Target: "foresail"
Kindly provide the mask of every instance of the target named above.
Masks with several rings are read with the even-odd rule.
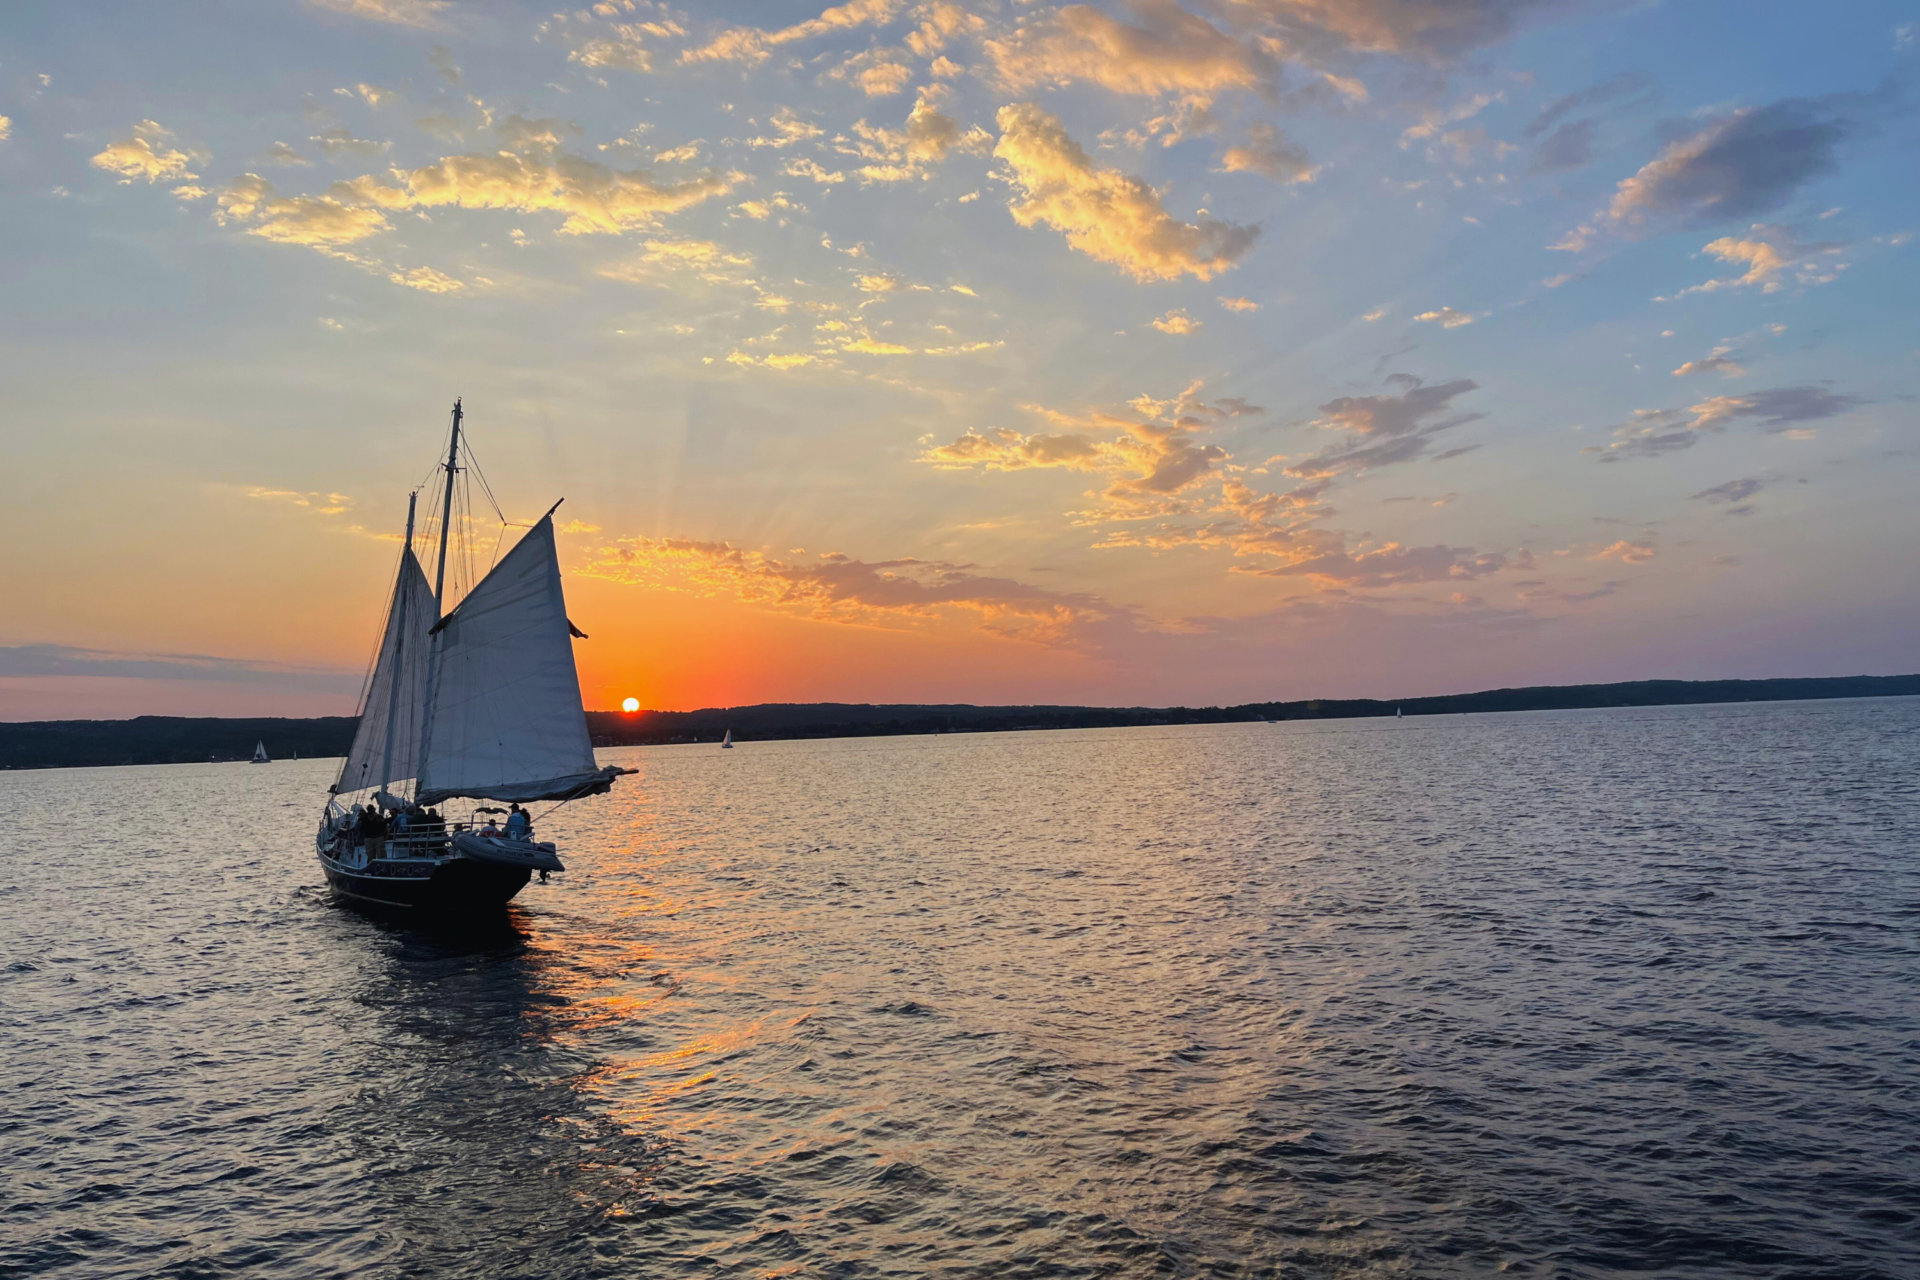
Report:
[[[415,556],[409,550],[404,553],[375,670],[350,753],[337,786],[343,792],[379,787],[414,776],[422,726],[429,632],[438,617],[432,591]]]
[[[426,805],[455,795],[513,801],[567,798],[606,790],[612,774],[596,767],[580,695],[563,595],[551,517],[541,520],[437,628],[431,716],[415,799]]]

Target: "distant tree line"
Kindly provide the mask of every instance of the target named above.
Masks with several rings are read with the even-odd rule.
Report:
[[[1113,708],[1066,706],[975,706],[963,704],[771,704],[681,712],[588,712],[589,728],[596,747],[718,741],[730,729],[736,741],[1349,718],[1470,713],[1920,695],[1920,675],[1755,680],[1665,681],[1518,688],[1402,700],[1334,699],[1257,703],[1228,707]],[[357,722],[353,717],[224,719],[147,716],[124,720],[0,723],[0,769],[245,761],[262,741],[275,759],[345,756]]]

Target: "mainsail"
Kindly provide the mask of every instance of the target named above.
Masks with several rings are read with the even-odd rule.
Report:
[[[411,549],[403,555],[378,659],[354,741],[335,789],[342,792],[382,787],[414,775],[421,736],[430,630],[439,616],[431,588]]]
[[[511,801],[565,799],[605,792],[620,770],[597,768],[578,686],[550,513],[531,529],[449,616],[434,626],[431,702],[415,802],[428,805],[455,796]]]

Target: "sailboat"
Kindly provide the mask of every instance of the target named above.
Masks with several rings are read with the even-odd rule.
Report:
[[[264,740],[259,740],[249,763],[254,764],[266,764],[271,762],[264,746]]]
[[[566,616],[552,517],[558,502],[450,609],[447,588],[449,535],[471,504],[456,502],[456,477],[476,469],[461,460],[463,408],[456,399],[439,511],[437,563],[431,587],[414,548],[417,490],[409,499],[405,536],[381,642],[364,697],[355,739],[329,795],[315,842],[327,880],[341,895],[391,906],[457,911],[496,908],[514,897],[532,877],[565,870],[553,843],[536,841],[530,815],[512,814],[501,832],[493,826],[500,804],[574,800],[607,792],[617,776],[635,771],[596,764],[570,642],[583,635]],[[462,819],[451,800],[481,801]]]
[[[720,744],[723,749],[732,749],[734,745],[732,741],[731,730],[729,729],[725,731],[722,744]]]

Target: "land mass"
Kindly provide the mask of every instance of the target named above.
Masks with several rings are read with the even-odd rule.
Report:
[[[1607,684],[1531,687],[1397,700],[1321,699],[1214,707],[975,706],[962,704],[770,704],[691,711],[587,712],[590,730],[596,747],[718,741],[729,729],[738,741],[1349,718],[1571,709],[1920,695],[1920,674],[1911,675],[1704,681],[1657,680]],[[0,723],[0,770],[245,760],[260,741],[275,759],[343,756],[350,746],[357,718],[191,718],[146,716],[129,719]]]

